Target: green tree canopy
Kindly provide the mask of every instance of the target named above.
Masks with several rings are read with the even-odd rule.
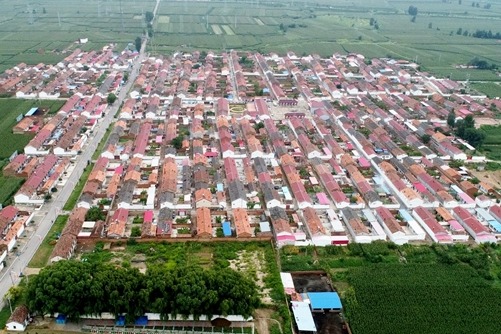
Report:
[[[113,93],[110,93],[107,98],[107,102],[108,104],[112,104],[117,100],[117,96]]]
[[[176,267],[172,269],[164,266],[150,267],[144,275],[134,268],[120,268],[106,264],[95,265],[86,262],[72,261],[60,261],[42,270],[39,275],[29,281],[27,288],[28,308],[37,314],[47,314],[62,313],[73,319],[77,319],[83,314],[97,315],[108,312],[118,315],[126,314],[129,322],[147,312],[158,312],[164,320],[177,315],[185,317],[192,315],[196,318],[203,316],[238,314],[248,318],[260,304],[256,286],[253,281],[229,268],[206,270],[197,266]]]

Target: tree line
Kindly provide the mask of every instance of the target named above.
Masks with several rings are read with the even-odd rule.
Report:
[[[468,115],[463,119],[455,121],[455,114],[453,110],[448,114],[447,123],[453,129],[456,136],[463,139],[475,148],[479,148],[483,143],[485,139],[485,133],[475,128],[475,123],[474,119],[472,115]]]
[[[123,268],[105,264],[93,264],[77,261],[61,261],[43,269],[36,277],[29,281],[26,291],[27,305],[31,312],[42,315],[61,313],[72,319],[77,319],[83,315],[99,315],[105,311],[117,315],[126,315],[127,321],[132,321],[147,312],[159,313],[164,320],[179,315],[186,318],[192,314],[196,320],[203,315],[209,316],[235,314],[247,317],[261,304],[255,283],[241,274],[228,268],[206,269],[195,266],[184,266],[171,269],[164,266],[150,268],[144,275],[135,268]]]
[[[481,30],[477,29],[476,31],[472,33],[468,32],[468,30],[463,30],[462,28],[458,28],[456,32],[457,35],[469,36],[470,37],[486,39],[501,39],[501,33],[499,32],[494,33],[490,30]]]

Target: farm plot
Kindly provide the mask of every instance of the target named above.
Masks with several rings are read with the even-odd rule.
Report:
[[[220,27],[216,24],[212,24],[211,27],[213,31],[216,35],[220,35],[223,34],[223,33]]]
[[[235,33],[230,26],[226,25],[222,25],[221,27],[222,27],[226,34],[230,36],[235,35]]]
[[[412,265],[393,264],[387,265],[382,264],[349,270],[348,277],[353,289],[344,299],[353,332],[359,334],[382,333],[435,333],[439,334],[456,333],[496,333],[501,325],[501,320],[497,315],[496,306],[501,296],[501,290],[492,287],[472,269],[461,265],[416,264]]]
[[[501,126],[484,125],[479,128],[486,136],[484,142],[481,149],[489,159],[501,161]]]

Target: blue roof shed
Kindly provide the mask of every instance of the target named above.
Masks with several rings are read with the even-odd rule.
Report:
[[[30,109],[25,115],[26,116],[31,116],[35,114],[37,112],[38,108],[39,107],[34,107]]]
[[[125,316],[121,315],[122,316],[118,316],[115,323],[116,326],[125,326]]]
[[[58,314],[58,316],[56,318],[56,324],[66,324],[67,318],[67,316],[63,314]]]
[[[310,304],[312,311],[337,310],[341,310],[342,306],[340,298],[337,292],[309,292],[307,294],[310,301]]]
[[[224,236],[227,237],[232,235],[231,229],[230,222],[226,221],[222,223],[222,227]]]

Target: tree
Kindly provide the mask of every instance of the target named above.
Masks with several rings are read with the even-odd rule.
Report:
[[[466,128],[474,128],[475,124],[475,123],[474,119],[472,115],[467,115],[464,119],[464,124]]]
[[[431,138],[432,137],[428,134],[424,134],[421,138],[421,139],[424,144],[428,144],[430,142]]]
[[[474,178],[470,179],[470,182],[475,185],[480,183],[480,180],[476,177],[472,177]]]
[[[408,14],[412,16],[416,16],[418,13],[418,8],[412,5],[410,6],[409,6],[408,10]]]
[[[48,13],[47,12],[45,7],[43,7],[42,12],[44,14]]]
[[[88,221],[101,221],[105,220],[106,216],[102,210],[98,207],[96,206],[92,206],[87,212],[85,218]]]
[[[131,232],[131,237],[140,237],[141,235],[141,228],[137,226],[133,226],[135,227],[132,227]]]
[[[415,23],[416,19],[416,16],[414,16],[411,18],[411,22],[414,23]]]
[[[458,35],[462,35],[462,28],[461,27],[459,28],[458,29],[456,33]]]
[[[456,117],[454,112],[453,110],[449,112],[447,119],[447,124],[450,128],[454,128],[456,120]]]
[[[112,104],[117,100],[117,96],[113,93],[110,93],[107,98],[107,102],[108,104]]]
[[[431,29],[433,28],[431,21],[428,25],[428,28]]]
[[[178,136],[173,139],[172,138],[171,145],[178,150],[182,148],[182,146],[183,138],[185,138],[181,135],[178,135]]]
[[[145,14],[145,20],[147,24],[151,23],[152,19],[153,21],[154,16],[153,12],[149,11],[148,10]]]
[[[138,52],[141,50],[142,41],[141,37],[137,36],[139,37],[136,37],[135,42],[135,47]]]

